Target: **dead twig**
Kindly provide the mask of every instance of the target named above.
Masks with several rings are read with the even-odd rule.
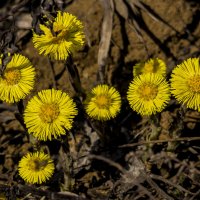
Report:
[[[100,160],[109,164],[109,165],[114,167],[118,169],[120,172],[125,173],[126,173],[126,170],[119,164],[115,162],[108,158],[104,157],[100,155],[97,155],[92,154],[88,155],[88,158],[91,159],[95,159]]]
[[[199,190],[188,200],[194,200],[198,198],[196,198],[199,194],[200,196],[200,190]]]
[[[181,142],[185,142],[200,140],[200,137],[183,137],[179,138],[175,138],[163,140],[159,140],[143,141],[135,143],[127,144],[118,146],[120,147],[118,148],[128,148],[144,145],[155,144],[164,143],[171,142],[175,142],[179,141]]]
[[[142,197],[143,197],[144,194],[146,194],[146,196],[147,194],[150,199],[151,200],[155,200],[154,196],[146,189],[148,188],[146,188],[141,184],[136,185],[138,186],[139,190],[140,192],[140,190],[144,192],[142,193],[145,193],[143,194],[139,194],[137,198],[135,198],[135,200],[140,199]]]
[[[158,194],[163,198],[169,200],[175,200],[170,196],[163,190],[158,186],[156,182],[153,181],[150,177],[146,176],[146,179],[150,186],[154,189],[155,189]]]
[[[173,186],[173,187],[178,189],[180,191],[190,194],[194,195],[195,194],[191,192],[182,187],[182,186],[175,184],[168,180],[163,178],[160,176],[153,174],[152,174],[149,176],[153,179],[161,181],[169,185]]]

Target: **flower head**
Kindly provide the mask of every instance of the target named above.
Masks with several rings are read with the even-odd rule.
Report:
[[[88,96],[86,102],[86,111],[88,115],[92,118],[103,121],[109,120],[110,118],[114,118],[120,110],[121,104],[121,98],[119,93],[114,87],[110,87],[107,85],[99,85],[94,88],[93,88],[91,92]]]
[[[35,73],[35,69],[32,65],[31,63],[26,57],[19,54],[14,54],[9,63],[7,64],[5,69],[3,73],[0,77],[0,99],[9,103],[12,103],[17,102],[21,99],[24,99],[30,92],[33,88],[34,84]],[[2,62],[0,57],[0,63]]]
[[[52,137],[57,138],[58,136],[66,134],[66,130],[70,130],[72,127],[73,120],[77,113],[76,105],[70,97],[66,93],[59,90],[51,89],[46,90],[42,90],[28,102],[27,106],[24,113],[24,120],[29,133],[33,135],[40,140],[52,140]]]
[[[133,75],[136,76],[143,74],[150,73],[156,73],[161,75],[165,75],[166,73],[166,65],[164,61],[158,58],[152,58],[145,62],[141,62],[136,64],[133,69]]]
[[[84,39],[83,26],[81,22],[76,17],[71,14],[64,12],[58,11],[57,16],[53,21],[49,20],[46,24],[47,25],[40,24],[40,28],[43,33],[44,34],[39,35],[35,33],[33,33],[33,41],[35,48],[37,48],[39,52],[39,54],[42,54],[46,56],[48,55],[52,58],[58,60],[66,60],[69,55],[69,54],[73,53],[78,50],[82,47],[84,43]],[[48,27],[51,26],[53,27]]]
[[[42,152],[36,152],[34,153],[29,153],[23,157],[19,163],[18,168],[19,174],[25,181],[29,183],[36,184],[36,183],[40,184],[47,181],[52,175],[54,171],[54,165],[53,161],[48,154],[46,154]]]
[[[127,95],[127,98],[132,109],[142,115],[151,115],[157,113],[155,112],[160,112],[163,110],[167,103],[170,99],[170,89],[167,82],[166,81],[163,76],[157,74],[149,73],[150,74],[145,74],[137,76],[130,84]]]
[[[179,65],[172,71],[171,80],[171,92],[179,102],[184,104],[187,106],[186,107],[200,111],[200,69],[199,58],[189,58]]]

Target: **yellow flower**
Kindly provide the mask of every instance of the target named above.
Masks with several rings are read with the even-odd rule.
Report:
[[[199,58],[189,58],[179,65],[172,71],[171,80],[171,92],[179,102],[184,104],[187,106],[186,107],[200,111],[200,69]]]
[[[110,118],[114,118],[120,110],[121,104],[121,98],[119,93],[114,87],[110,87],[107,85],[99,85],[94,88],[93,88],[91,92],[88,96],[85,105],[86,103],[86,111],[88,115],[92,118],[103,121],[109,120]]]
[[[147,116],[157,113],[155,112],[160,112],[163,110],[167,103],[170,99],[170,89],[168,84],[164,78],[163,76],[157,74],[149,73],[147,74],[143,74],[136,77],[130,84],[127,95],[127,98],[132,109],[142,115],[147,115]]]
[[[150,73],[155,73],[165,76],[166,72],[166,65],[164,61],[158,58],[155,58],[151,59],[147,60],[149,61],[137,63],[133,68],[133,75],[136,76],[143,74]]]
[[[44,34],[39,35],[35,33],[33,33],[33,39],[34,47],[38,49],[39,53],[45,55],[45,56],[49,55],[51,59],[62,60],[66,60],[69,55],[69,54],[73,53],[78,50],[83,46],[85,35],[84,37],[83,27],[82,23],[74,16],[73,15],[66,12],[62,12],[58,11],[57,16],[53,21],[49,20],[46,24],[47,25],[40,24],[40,28],[43,33]]]
[[[73,120],[75,116],[76,116],[78,112],[76,108],[76,105],[70,97],[66,93],[59,90],[49,89],[47,90],[42,90],[28,102],[27,106],[24,113],[24,120],[29,133],[35,135],[33,136],[39,139],[44,141],[48,140],[52,140],[52,137],[56,138],[59,136],[66,134],[66,130],[70,130],[72,127]]]
[[[40,184],[47,181],[53,175],[54,169],[54,165],[53,161],[48,154],[46,154],[42,152],[37,152],[33,153],[29,153],[23,157],[22,158],[20,162],[18,167],[19,175],[27,182],[32,184],[36,184],[36,183]]]
[[[12,103],[17,102],[21,99],[23,99],[30,93],[33,88],[34,84],[35,73],[35,69],[32,65],[31,63],[26,57],[19,54],[14,54],[10,61],[6,66],[6,68],[3,73],[0,77],[0,99],[9,103]],[[2,61],[0,57],[0,59],[0,64]]]

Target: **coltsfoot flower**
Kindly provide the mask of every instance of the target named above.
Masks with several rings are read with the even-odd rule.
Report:
[[[53,175],[54,169],[54,165],[53,161],[48,154],[46,154],[42,152],[36,152],[34,153],[29,153],[23,157],[19,163],[18,167],[19,175],[27,182],[33,184],[40,184],[47,181]]]
[[[171,80],[171,92],[179,102],[185,104],[187,108],[195,109],[196,110],[200,111],[200,69],[199,58],[190,58],[181,63],[181,64],[176,66],[172,72],[170,82]]]
[[[143,74],[138,76],[130,83],[129,88],[127,94],[127,98],[132,109],[138,113],[142,115],[144,115],[148,116],[156,113],[157,112],[161,112],[167,104],[170,99],[170,89],[168,84],[164,77],[160,75],[151,73],[147,73],[149,74]]]
[[[107,85],[99,85],[92,89],[93,90],[89,94],[86,101],[85,105],[87,114],[92,118],[103,121],[109,120],[110,119],[116,117],[116,116],[120,110],[121,104],[121,98],[119,93],[114,87],[110,87]]]
[[[52,22],[49,18],[49,21],[45,24],[47,25],[40,24],[39,26],[43,34],[39,35],[40,34],[33,33],[33,43],[35,48],[38,49],[39,53],[45,55],[45,56],[49,55],[51,59],[62,60],[66,60],[70,53],[74,54],[73,53],[78,50],[83,46],[85,35],[84,37],[83,27],[82,23],[76,17],[71,14],[64,12],[59,11],[57,14],[56,18],[54,18]]]
[[[62,135],[66,134],[66,130],[70,130],[72,128],[73,118],[77,115],[78,111],[77,110],[76,105],[70,97],[66,93],[59,90],[51,89],[41,91],[29,101],[25,110],[24,115],[24,121],[28,130],[28,133],[32,133],[34,137],[35,137],[39,140],[43,140],[43,141],[55,139]]]
[[[166,65],[164,61],[158,58],[152,58],[145,62],[140,62],[136,64],[133,68],[133,75],[136,76],[143,74],[150,73],[154,73],[159,74],[165,76],[166,74]]]
[[[6,102],[11,103],[17,102],[24,98],[30,93],[34,86],[35,73],[35,69],[32,65],[28,58],[19,54],[14,54],[11,59],[11,61],[7,64],[5,69],[3,73],[0,77],[0,99]],[[2,61],[0,57],[0,59],[0,64]]]

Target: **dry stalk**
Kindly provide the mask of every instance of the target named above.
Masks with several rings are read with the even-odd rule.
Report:
[[[105,83],[105,69],[107,62],[108,55],[110,48],[111,39],[113,22],[113,17],[114,11],[113,0],[100,0],[104,8],[104,15],[101,32],[101,38],[99,46],[98,57],[98,64],[99,68],[97,77],[98,81],[102,84]]]

